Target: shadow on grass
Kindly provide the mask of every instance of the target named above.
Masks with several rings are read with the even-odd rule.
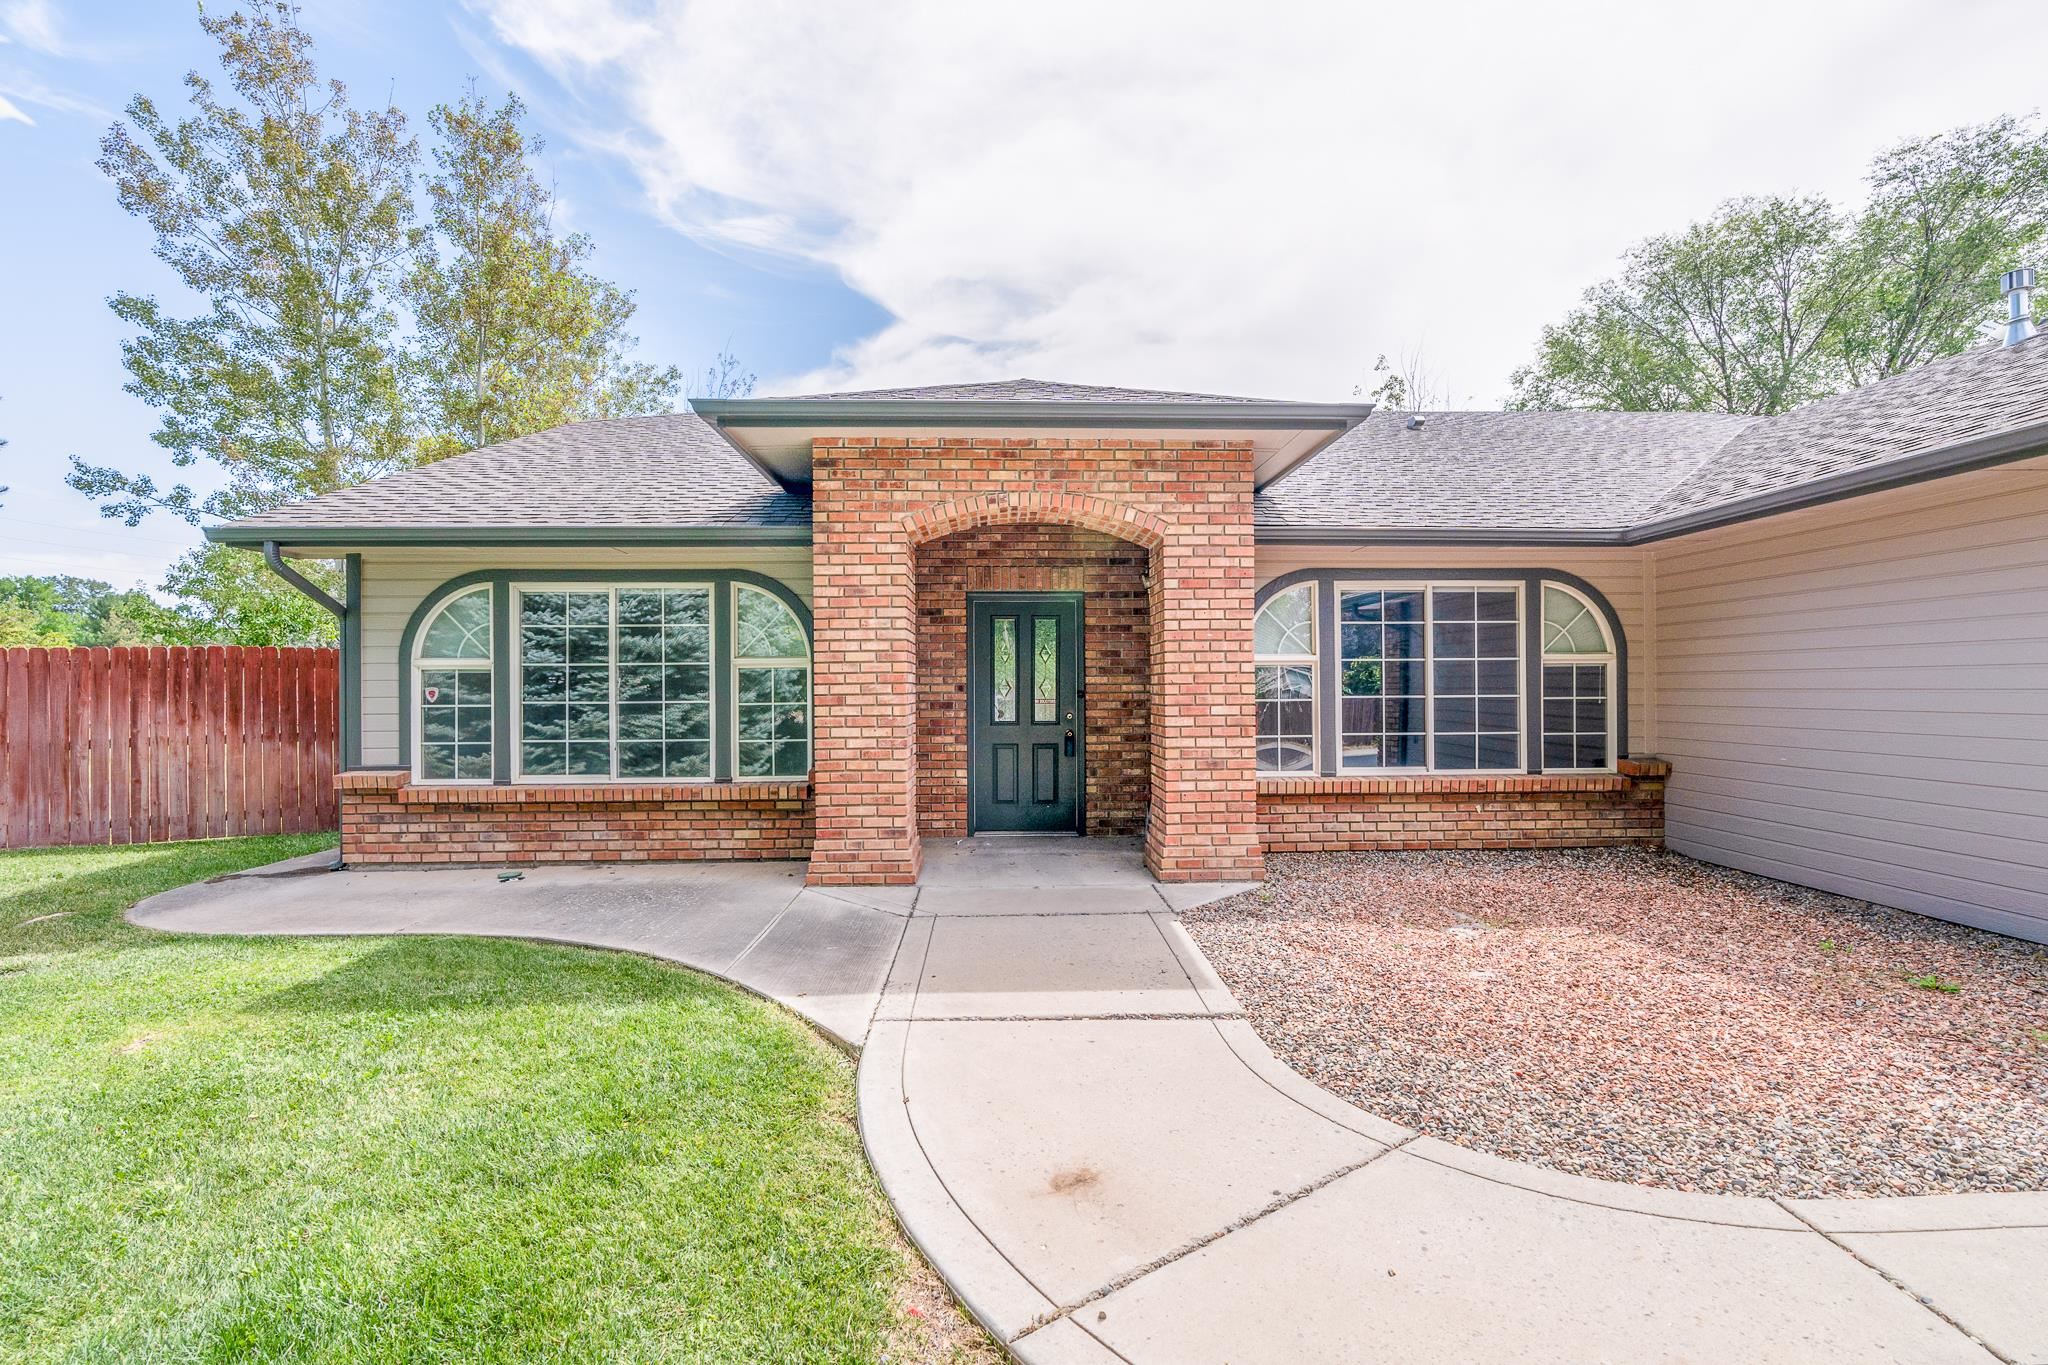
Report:
[[[158,893],[312,850],[322,843],[318,836],[272,836],[255,838],[114,847],[87,846],[0,851],[0,957],[141,948],[163,943],[162,937],[128,924],[123,917],[129,906]]]
[[[0,955],[73,951],[89,947],[131,948],[148,946],[150,936],[123,920],[124,911],[136,901],[189,882],[189,856],[166,850],[126,860],[117,865],[38,882],[0,894]],[[77,853],[72,849],[53,849],[11,855],[26,860],[45,854],[53,859]]]
[[[250,1014],[405,1014],[465,1010],[492,1010],[567,1003],[594,998],[619,1003],[668,999],[705,989],[690,973],[632,956],[504,939],[428,936],[395,937],[317,978],[273,993],[247,1007]]]

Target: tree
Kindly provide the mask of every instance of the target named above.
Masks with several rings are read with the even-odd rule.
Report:
[[[1959,351],[1979,340],[1986,325],[2003,315],[1998,277],[2030,259],[2048,237],[2048,131],[2035,133],[2025,121],[2008,117],[1902,143],[1876,158],[1869,173],[1870,199],[1856,226],[1851,250],[1864,282],[1857,306],[1840,327],[1839,350],[1852,382],[1860,385]]]
[[[2048,240],[2048,137],[2026,120],[2005,118],[1898,145],[1873,160],[1866,204],[1848,214],[1819,199],[1737,199],[1679,235],[1651,238],[1628,251],[1620,275],[1593,287],[1559,325],[1544,328],[1535,361],[1513,373],[1512,408],[1676,409],[1771,414],[1958,352],[1978,340],[1999,314],[1998,277]]]
[[[419,329],[411,357],[424,435],[422,456],[437,458],[581,418],[665,411],[682,383],[679,371],[629,360],[637,341],[624,330],[636,307],[630,293],[596,277],[584,267],[595,248],[586,234],[556,235],[552,222],[552,194],[538,182],[530,161],[545,145],[522,128],[525,107],[515,93],[495,109],[472,89],[458,104],[437,106],[428,118],[438,138],[427,188],[433,231],[423,235],[405,289]]]
[[[182,557],[169,570],[162,589],[180,599],[172,608],[153,603],[138,612],[138,624],[166,643],[221,643],[281,647],[334,644],[338,627],[333,615],[272,574],[256,553],[211,543]],[[340,571],[329,565],[313,562],[298,565],[303,574],[337,598],[342,590]]]
[[[718,400],[743,398],[753,394],[758,376],[743,368],[735,355],[728,349],[721,349],[693,387],[690,397]]]
[[[111,302],[116,315],[140,331],[122,346],[129,391],[164,413],[153,438],[181,468],[209,459],[227,471],[227,487],[203,500],[183,483],[164,491],[150,477],[72,461],[69,485],[103,502],[102,512],[133,525],[159,507],[196,523],[202,515],[232,516],[377,477],[409,461],[408,434],[387,288],[410,247],[410,183],[417,150],[399,110],[356,111],[340,81],[320,82],[293,0],[250,0],[242,11],[201,17],[239,102],[223,99],[198,71],[185,78],[194,115],[171,125],[147,96],[138,95],[102,141],[99,167],[115,182],[122,207],[148,221],[156,235],[155,254],[210,306],[196,317],[176,317],[155,298],[120,292]]]
[[[137,611],[156,606],[140,588],[117,592],[105,581],[62,575],[0,577],[0,645],[96,646],[141,643],[169,643],[152,636],[137,620]]]
[[[1535,363],[1514,372],[1512,407],[1711,411],[1772,414],[1841,388],[1841,365],[1827,343],[1855,300],[1856,276],[1839,248],[1843,222],[1823,199],[1736,199],[1679,235],[1652,238],[1630,249],[1619,277],[1594,286],[1561,325],[1544,328]]]
[[[1449,388],[1429,365],[1421,347],[1402,353],[1397,368],[1384,352],[1378,355],[1372,367],[1372,376],[1378,380],[1369,390],[1363,383],[1354,386],[1353,396],[1366,398],[1382,411],[1449,410],[1456,405]]]

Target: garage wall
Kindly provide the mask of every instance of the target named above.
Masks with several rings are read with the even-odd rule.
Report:
[[[365,767],[399,766],[398,713],[401,691],[400,640],[408,620],[423,598],[453,577],[480,570],[581,569],[629,576],[635,570],[741,569],[781,580],[808,604],[811,594],[810,554],[807,547],[760,549],[708,548],[576,548],[526,550],[371,548],[361,551],[363,696],[362,759]]]
[[[1675,768],[1666,794],[1669,847],[1709,861],[2040,941],[2048,941],[2048,458],[1863,497],[1653,546],[1658,745]]]
[[[1629,646],[1629,753],[1650,754],[1658,752],[1658,717],[1648,680],[1653,672],[1655,645],[1651,630],[1650,557],[1644,550],[1453,547],[1323,547],[1287,545],[1259,547],[1255,555],[1258,586],[1289,573],[1311,569],[1353,569],[1373,573],[1442,570],[1557,570],[1580,577],[1602,591],[1614,609]]]

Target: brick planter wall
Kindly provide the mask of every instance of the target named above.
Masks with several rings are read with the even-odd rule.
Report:
[[[1410,849],[1579,847],[1630,844],[1662,845],[1665,779],[1670,765],[1655,759],[1622,760],[1615,775],[1564,776],[1268,778],[1259,780],[1258,808],[1267,853]]]
[[[1149,799],[1149,612],[1144,577],[1149,554],[1141,547],[1102,533],[1061,525],[988,526],[926,543],[915,551],[917,618],[917,741],[919,826],[926,837],[960,837],[968,833],[968,648],[967,595],[984,592],[1080,592],[1085,594],[1083,627],[1086,742],[1086,832],[1091,835],[1129,835],[1141,832]]]
[[[916,546],[978,527],[1050,523],[1110,534],[1149,552],[1150,794],[1146,835],[1147,864],[1165,881],[1260,876],[1251,689],[1245,685],[1252,617],[1252,450],[1249,442],[1088,439],[834,437],[813,441],[814,789],[818,828],[809,877],[818,884],[910,883],[923,861],[918,827]]]
[[[807,784],[801,780],[718,784],[470,787],[413,786],[405,772],[348,772],[335,779],[341,795],[342,859],[351,864],[446,864],[704,860],[709,859],[801,859],[811,852],[813,820]]]

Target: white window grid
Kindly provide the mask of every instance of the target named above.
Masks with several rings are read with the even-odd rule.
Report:
[[[1325,611],[1331,628],[1318,643],[1337,651],[1335,672],[1340,680],[1337,775],[1421,775],[1478,776],[1525,772],[1528,753],[1526,678],[1525,664],[1528,648],[1526,629],[1527,608],[1521,580],[1454,580],[1420,578],[1397,580],[1368,579],[1338,580]],[[1349,592],[1393,593],[1419,591],[1424,605],[1423,620],[1424,729],[1427,761],[1424,766],[1345,768],[1342,763],[1341,709],[1345,698],[1340,688],[1344,662],[1340,622],[1342,597]],[[1517,699],[1516,714],[1517,762],[1513,768],[1471,768],[1441,769],[1437,766],[1436,685],[1436,618],[1435,595],[1436,591],[1510,591],[1516,595],[1515,625],[1516,629]]]
[[[424,759],[426,744],[424,707],[422,701],[425,673],[432,671],[481,671],[488,675],[494,674],[492,658],[429,656],[420,653],[442,614],[458,601],[480,594],[485,597],[489,612],[491,585],[481,584],[452,594],[439,603],[417,632],[409,674],[410,685],[404,704],[411,709],[412,749],[410,756],[411,780],[419,784],[489,786],[494,778],[425,777]],[[495,726],[492,752],[495,765]]]
[[[1274,598],[1288,592],[1305,591],[1309,600],[1310,650],[1306,653],[1272,654],[1254,654],[1253,669],[1255,708],[1256,704],[1256,677],[1261,668],[1306,668],[1310,681],[1309,711],[1311,719],[1309,742],[1311,754],[1319,758],[1306,771],[1259,767],[1260,775],[1279,777],[1314,776],[1319,771],[1323,729],[1321,700],[1323,687],[1317,660],[1321,650],[1326,647],[1326,628],[1316,583],[1303,583],[1282,589]],[[1255,629],[1257,615],[1274,600],[1270,598],[1255,613]],[[1255,725],[1254,749],[1261,747]]]
[[[1581,604],[1601,632],[1606,649],[1600,654],[1542,654],[1539,663],[1538,713],[1540,717],[1543,700],[1541,669],[1551,666],[1602,666],[1606,726],[1606,765],[1599,768],[1542,766],[1545,775],[1579,775],[1615,772],[1618,752],[1621,699],[1616,695],[1618,654],[1615,648],[1613,630],[1603,610],[1582,592],[1566,583],[1546,579],[1540,586],[1542,592],[1562,591]],[[1539,620],[1543,618],[1539,600]]]

